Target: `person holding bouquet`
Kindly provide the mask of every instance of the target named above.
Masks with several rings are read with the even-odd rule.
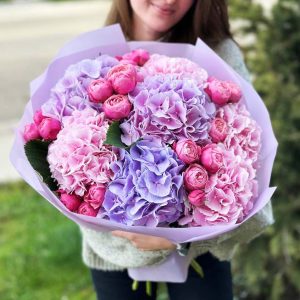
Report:
[[[211,240],[177,245],[164,238],[120,231],[106,232],[100,233],[87,228],[81,227],[83,239],[83,261],[90,268],[95,288],[98,298],[102,300],[127,299],[155,299],[155,284],[153,284],[152,295],[148,296],[144,285],[140,284],[137,291],[131,291],[132,281],[127,274],[126,269],[158,264],[164,261],[172,251],[178,251],[183,255],[188,255],[196,259],[203,269],[205,275],[203,279],[190,267],[187,281],[183,283],[167,283],[170,300],[183,299],[228,300],[233,299],[232,283],[230,262],[237,244],[247,242],[262,232],[264,228],[273,222],[272,208],[270,202],[265,208],[248,221],[235,230]],[[199,36],[205,42],[236,71],[246,80],[250,80],[240,49],[234,41],[230,31],[226,0],[114,0],[106,22],[107,26],[119,22],[128,40],[145,41],[158,41],[176,43],[189,43],[194,44]]]

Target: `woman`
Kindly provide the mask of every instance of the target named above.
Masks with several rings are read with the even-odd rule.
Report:
[[[145,295],[145,287],[141,284],[137,292],[131,290],[132,280],[128,277],[126,269],[130,267],[139,267],[162,262],[170,253],[178,248],[185,249],[189,256],[197,259],[206,274],[203,280],[190,268],[187,281],[182,284],[167,283],[170,300],[181,299],[229,300],[233,299],[230,261],[237,243],[248,241],[261,232],[265,227],[273,222],[272,210],[269,203],[263,211],[234,231],[209,241],[193,243],[189,245],[176,246],[166,239],[119,231],[108,233],[99,233],[82,228],[83,238],[83,259],[86,265],[90,267],[97,294],[100,300],[127,299],[155,299],[155,287],[151,297]],[[149,41],[154,40],[169,42],[195,43],[198,36],[203,40],[244,78],[249,80],[249,75],[244,63],[242,55],[230,32],[226,0],[114,0],[106,24],[120,23],[123,31],[129,40]]]

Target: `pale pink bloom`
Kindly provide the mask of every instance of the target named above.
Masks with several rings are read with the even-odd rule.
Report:
[[[134,90],[135,87],[137,82],[137,75],[136,68],[131,64],[123,64],[121,63],[111,68],[107,74],[106,78],[109,80],[112,85],[113,88],[116,93],[124,95]]]
[[[73,193],[80,196],[84,196],[89,186],[95,184],[105,184],[111,181],[113,175],[110,169],[110,164],[117,160],[117,156],[109,146],[104,146],[108,125],[107,121],[104,121],[104,113],[99,114],[90,107],[82,111],[74,111],[71,116],[63,118],[63,128],[59,133],[56,140],[49,146],[47,157],[52,175],[57,181],[60,188],[68,193]]]
[[[90,101],[96,103],[102,103],[107,99],[113,94],[113,89],[111,83],[107,80],[103,78],[98,78],[100,79],[94,80],[89,84],[89,85],[87,89]]]
[[[194,141],[190,140],[179,140],[174,147],[174,149],[178,156],[180,160],[187,164],[190,164],[194,162],[199,161],[201,154],[201,147],[197,145]]]
[[[81,198],[76,195],[71,195],[66,193],[62,193],[60,196],[60,198],[61,202],[65,205],[67,209],[73,212],[77,211],[82,201],[81,202]]]
[[[197,207],[194,209],[193,214],[195,223],[199,226],[225,224],[232,224],[236,223],[242,211],[242,207],[236,203],[236,198],[233,191],[227,186],[224,190],[216,188],[210,192],[206,195],[206,199],[203,203],[203,206]]]
[[[105,101],[102,108],[107,118],[111,119],[112,120],[119,120],[128,116],[131,111],[132,105],[127,96],[123,95],[113,95]]]
[[[184,58],[176,57],[168,57],[163,55],[157,54],[153,54],[143,67],[142,70],[145,74],[152,76],[161,74],[164,75],[171,75],[178,79],[192,79],[196,81],[198,86],[204,86],[208,78],[208,72],[202,68],[197,64],[188,59]]]
[[[223,167],[221,168],[214,174],[209,177],[204,189],[205,193],[201,202],[200,200],[198,205],[185,210],[185,218],[181,223],[190,220],[186,224],[193,226],[218,225],[236,223],[242,221],[249,213],[253,207],[253,200],[258,196],[256,176],[256,171],[251,164],[251,160],[243,160],[232,152],[228,150],[223,149]],[[187,198],[190,199],[190,193]]]
[[[40,135],[43,139],[48,140],[52,140],[56,139],[58,133],[60,132],[61,128],[61,124],[58,120],[53,118],[47,117],[42,120],[38,127]]]
[[[97,216],[98,212],[99,209],[94,209],[91,205],[86,202],[82,202],[78,209],[78,213],[83,215],[95,217]]]
[[[25,141],[26,142],[37,139],[39,139],[41,138],[37,125],[35,123],[31,123],[26,125],[25,124],[23,135],[23,137]]]
[[[185,188],[189,191],[191,191],[200,189],[204,188],[208,180],[208,175],[206,170],[201,165],[197,164],[191,164],[184,173],[184,180]]]
[[[230,149],[232,151],[238,156],[245,160],[250,159],[255,166],[258,159],[259,153],[261,146],[261,129],[257,123],[251,117],[245,106],[239,103],[235,104],[229,104],[219,109],[217,113],[217,116],[224,119],[227,124],[228,128],[228,134],[224,142],[226,149]]]

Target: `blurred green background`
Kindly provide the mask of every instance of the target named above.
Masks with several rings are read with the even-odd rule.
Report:
[[[263,234],[248,245],[241,247],[233,261],[233,271],[235,291],[235,299],[264,300],[300,300],[300,182],[299,178],[300,164],[300,6],[299,0],[277,0],[271,10],[263,8],[261,1],[229,0],[233,31],[244,51],[247,64],[251,72],[254,84],[269,109],[274,129],[279,142],[279,147],[272,178],[272,185],[279,186],[272,200],[276,223]],[[2,180],[0,187],[0,300],[34,300],[38,299],[83,300],[95,299],[88,271],[81,262],[80,245],[80,237],[77,226],[63,216],[25,184],[19,181],[6,182]],[[83,23],[80,30],[85,31],[101,26],[109,5],[109,1],[100,1],[104,6],[99,7],[99,20],[94,16],[93,23]],[[0,24],[0,42],[5,52],[8,48],[4,29],[9,33],[12,29],[5,23],[6,27]],[[5,11],[12,12],[10,6],[20,2],[25,7],[26,1],[18,0],[10,4],[0,2],[0,17]],[[18,118],[28,97],[28,91],[17,95],[20,102],[18,114],[12,117]],[[36,76],[45,66],[50,57],[43,61],[32,75]],[[0,134],[3,123],[9,123],[8,113],[1,115]],[[7,72],[0,70],[0,82],[7,79]],[[74,37],[79,33],[79,29],[71,26],[70,31]],[[7,103],[7,98],[1,94],[1,105]],[[163,287],[159,299],[166,299]],[[48,31],[43,31],[44,35],[48,35],[51,43],[51,36]],[[59,42],[65,40],[66,36],[61,34]],[[28,81],[21,77],[22,83],[28,85]],[[5,141],[1,139],[1,148],[4,148]],[[96,5],[97,1],[85,1]],[[39,21],[43,27],[43,17]],[[15,43],[10,34],[10,42]],[[44,53],[42,47],[38,54]],[[26,74],[31,74],[28,67]],[[1,161],[2,173],[4,165]],[[20,55],[15,54],[15,60]]]

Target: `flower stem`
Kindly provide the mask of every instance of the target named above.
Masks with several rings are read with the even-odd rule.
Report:
[[[200,264],[197,264],[199,263],[195,260],[192,260],[191,262],[191,266],[200,276],[201,277],[203,278],[204,277],[204,273],[202,268]]]
[[[134,280],[132,284],[132,290],[135,291],[138,289],[139,282],[136,280]]]
[[[151,297],[152,293],[152,289],[151,282],[150,281],[146,281],[146,294]]]

